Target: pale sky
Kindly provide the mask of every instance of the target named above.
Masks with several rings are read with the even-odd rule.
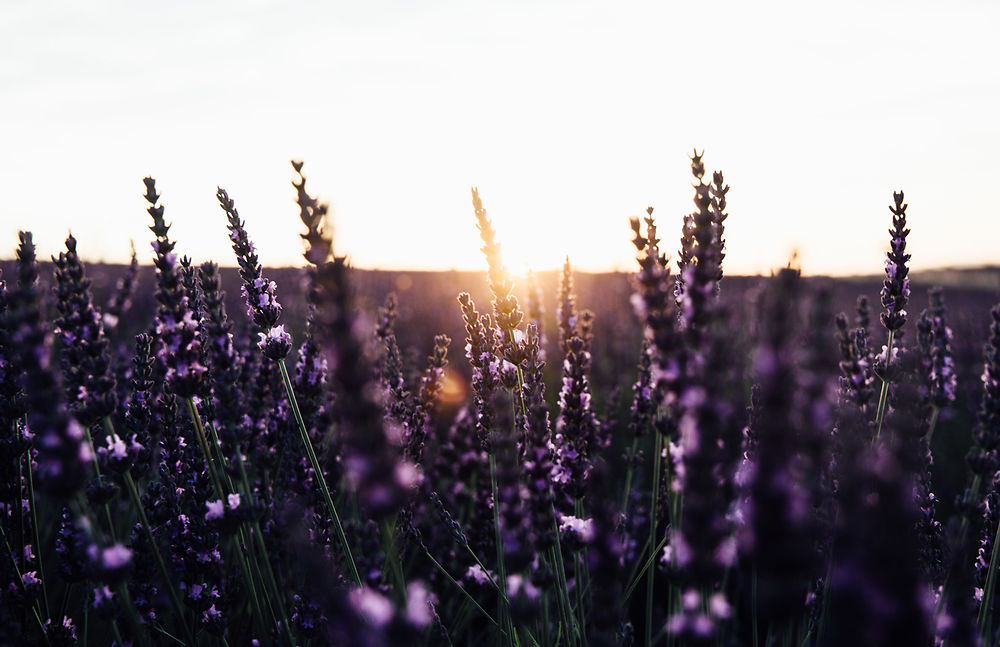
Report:
[[[301,248],[289,158],[304,158],[312,191],[332,204],[337,250],[365,269],[483,269],[469,189],[478,186],[512,270],[555,268],[567,253],[580,270],[633,270],[628,218],[654,205],[667,251],[676,248],[682,214],[692,209],[688,153],[705,148],[708,169],[722,169],[730,185],[727,272],[758,273],[782,266],[795,249],[806,273],[878,273],[883,267],[892,190],[905,189],[913,232],[909,239],[914,268],[1000,262],[1000,199],[995,195],[1000,166],[1000,2],[648,2],[149,2],[53,2],[0,0],[0,257],[12,256],[18,228],[33,229],[41,256],[56,253],[71,227],[87,260],[125,261],[133,238],[145,263],[151,258],[141,178],[156,176],[179,252],[232,265],[224,217],[214,198],[216,185],[229,189],[267,265],[299,264]]]

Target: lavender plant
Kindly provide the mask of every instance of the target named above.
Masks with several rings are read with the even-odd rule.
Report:
[[[831,317],[832,292],[788,267],[746,291],[724,267],[729,186],[693,154],[694,209],[683,218],[676,274],[662,250],[652,208],[630,222],[638,264],[628,299],[578,290],[567,258],[550,322],[543,308],[546,273],[533,274],[523,283],[505,267],[498,231],[474,188],[472,206],[489,274],[479,289],[492,303],[481,313],[467,289],[450,312],[433,299],[450,285],[401,281],[389,288],[384,275],[356,271],[335,249],[326,206],[310,194],[301,162],[293,162],[295,198],[308,269],[301,275],[263,267],[233,199],[218,190],[240,276],[233,285],[225,268],[179,256],[154,179],[145,179],[156,285],[142,290],[137,260],[106,286],[72,235],[46,272],[26,231],[0,289],[0,644],[267,645],[629,645],[983,645],[997,642],[1000,431],[1000,306],[992,310],[978,413],[973,422],[963,405],[968,396],[967,294],[932,291],[911,344],[904,336],[910,288],[905,202],[895,193],[880,320],[888,337],[880,353],[866,296],[845,304],[854,314]],[[240,285],[247,315],[233,317],[225,296]],[[464,327],[464,356],[449,355],[449,335]],[[955,460],[966,433],[973,439],[964,465]],[[436,331],[418,332],[438,311],[446,313]],[[379,313],[364,312],[372,300],[386,303]],[[113,294],[100,311],[93,295]],[[554,341],[546,359],[544,326]]]

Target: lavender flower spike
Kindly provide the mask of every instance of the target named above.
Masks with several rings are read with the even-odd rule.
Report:
[[[224,189],[218,188],[217,198],[229,221],[228,227],[233,249],[240,267],[240,274],[244,282],[242,292],[248,307],[247,314],[259,328],[260,341],[258,345],[266,356],[274,360],[283,359],[291,349],[291,338],[278,321],[282,309],[276,298],[276,284],[262,277],[262,269],[254,245],[250,240],[233,201]]]
[[[908,205],[903,203],[904,193],[900,191],[893,194],[895,205],[889,208],[893,215],[893,227],[888,231],[892,237],[886,263],[886,276],[881,293],[881,302],[886,311],[879,316],[883,325],[890,333],[899,330],[906,323],[907,313],[905,309],[909,298],[909,284],[907,263],[912,256],[905,253],[906,238],[910,232],[906,227],[906,210]]]

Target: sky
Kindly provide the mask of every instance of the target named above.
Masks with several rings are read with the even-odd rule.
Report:
[[[906,190],[914,269],[1000,263],[1000,202],[992,194],[1000,169],[1000,2],[567,2],[402,1],[330,2],[210,1],[47,2],[0,0],[0,258],[12,257],[19,229],[31,229],[42,257],[57,253],[70,229],[85,260],[125,262],[133,239],[145,264],[152,260],[141,178],[156,177],[179,253],[233,265],[224,217],[213,196],[220,185],[233,197],[266,266],[302,264],[290,159],[303,159],[312,192],[330,203],[336,250],[358,267],[389,269],[484,269],[469,189],[478,186],[512,272],[558,268],[566,254],[581,271],[631,271],[635,265],[628,220],[653,205],[666,251],[676,248],[683,214],[693,209],[689,154],[704,149],[708,170],[722,170],[731,186],[726,233],[728,274],[768,273],[796,254],[804,272],[814,274],[878,273],[884,265],[893,190]]]

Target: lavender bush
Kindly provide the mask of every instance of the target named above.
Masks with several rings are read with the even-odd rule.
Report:
[[[31,233],[23,232],[0,293],[0,645],[494,645],[513,646],[712,645],[995,645],[1000,639],[998,572],[1000,565],[1000,308],[973,312],[968,294],[933,289],[921,317],[913,317],[903,192],[895,192],[879,318],[862,293],[852,315],[833,313],[855,287],[804,279],[793,266],[731,294],[736,278],[723,273],[728,184],[694,152],[694,208],[683,220],[676,265],[665,254],[652,208],[631,223],[638,265],[626,288],[608,291],[566,262],[559,276],[531,275],[523,286],[509,273],[482,195],[473,189],[471,218],[482,239],[487,281],[470,274],[413,289],[400,279],[390,295],[383,275],[352,270],[330,234],[326,205],[309,193],[301,162],[292,162],[307,270],[297,276],[261,267],[251,232],[227,191],[217,190],[239,273],[178,256],[155,179],[144,179],[154,258],[152,270],[133,262],[121,276],[103,282],[84,265],[72,235],[50,265],[37,262]],[[985,354],[970,351],[969,339],[988,339]]]

